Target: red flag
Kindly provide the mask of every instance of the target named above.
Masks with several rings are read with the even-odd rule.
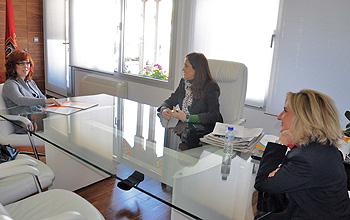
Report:
[[[8,59],[8,55],[12,53],[13,51],[17,49],[17,43],[15,31],[15,25],[13,9],[12,0],[6,0],[6,25],[5,44],[5,57],[6,61]]]

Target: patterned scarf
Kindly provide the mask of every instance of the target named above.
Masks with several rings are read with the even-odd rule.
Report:
[[[188,107],[192,105],[193,98],[193,94],[191,90],[191,82],[187,80],[185,80],[185,96],[183,100],[182,107],[182,111],[187,115],[189,115],[190,114],[188,108]]]

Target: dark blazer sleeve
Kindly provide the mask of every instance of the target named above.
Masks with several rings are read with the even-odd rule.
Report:
[[[160,111],[160,108],[163,106],[165,106],[171,109],[178,104],[182,110],[182,100],[184,99],[185,95],[185,91],[184,87],[185,83],[185,80],[182,78],[177,88],[174,93],[172,93],[170,97],[164,101],[161,105],[157,110],[158,111]]]
[[[207,82],[204,86],[203,91],[204,89],[204,93],[202,97],[198,99],[194,99],[192,104],[190,113],[193,114],[197,114],[203,125],[204,124],[210,124],[223,121],[222,117],[220,113],[220,106],[219,101],[220,89],[217,83],[209,82]]]
[[[313,167],[310,160],[306,157],[311,156],[298,152],[301,150],[296,148],[290,151],[285,157],[284,161],[280,169],[275,174],[273,177],[268,177],[269,173],[274,170],[273,167],[274,165],[276,170],[277,160],[270,160],[271,158],[266,157],[261,161],[262,165],[259,169],[256,180],[255,187],[258,190],[273,193],[278,193],[296,191],[301,189],[305,189],[311,187],[311,182],[315,181],[314,176]],[[283,153],[280,151],[276,153]]]
[[[268,177],[269,173],[270,173],[276,169],[277,169],[279,165],[283,162],[287,148],[286,146],[275,143],[268,142],[268,143],[265,150],[261,160],[260,161],[259,169],[256,178],[255,185],[255,189],[265,191],[260,188],[264,188],[264,182]]]

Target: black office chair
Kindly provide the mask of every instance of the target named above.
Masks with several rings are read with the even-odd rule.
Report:
[[[347,188],[349,192],[350,190],[350,162],[344,161],[343,162],[347,176]]]
[[[343,160],[343,164],[346,172],[347,178],[347,188],[349,192],[350,190],[350,162],[346,159],[347,160]],[[344,158],[343,155],[343,153],[339,150],[340,155],[342,159]]]
[[[288,204],[288,199],[287,199],[285,194],[283,193],[274,194],[270,193],[260,192],[258,194],[258,198],[257,209],[261,211],[265,211],[267,213],[259,214],[255,216],[254,220],[260,220],[265,219],[270,215],[273,213],[279,213],[284,212]]]

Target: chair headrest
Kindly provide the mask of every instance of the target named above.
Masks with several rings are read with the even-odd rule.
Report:
[[[218,60],[208,59],[208,62],[211,73],[214,79],[219,83],[231,83],[237,80],[238,76],[242,74],[247,72],[247,68],[244,64],[236,62],[230,61],[226,61]]]

